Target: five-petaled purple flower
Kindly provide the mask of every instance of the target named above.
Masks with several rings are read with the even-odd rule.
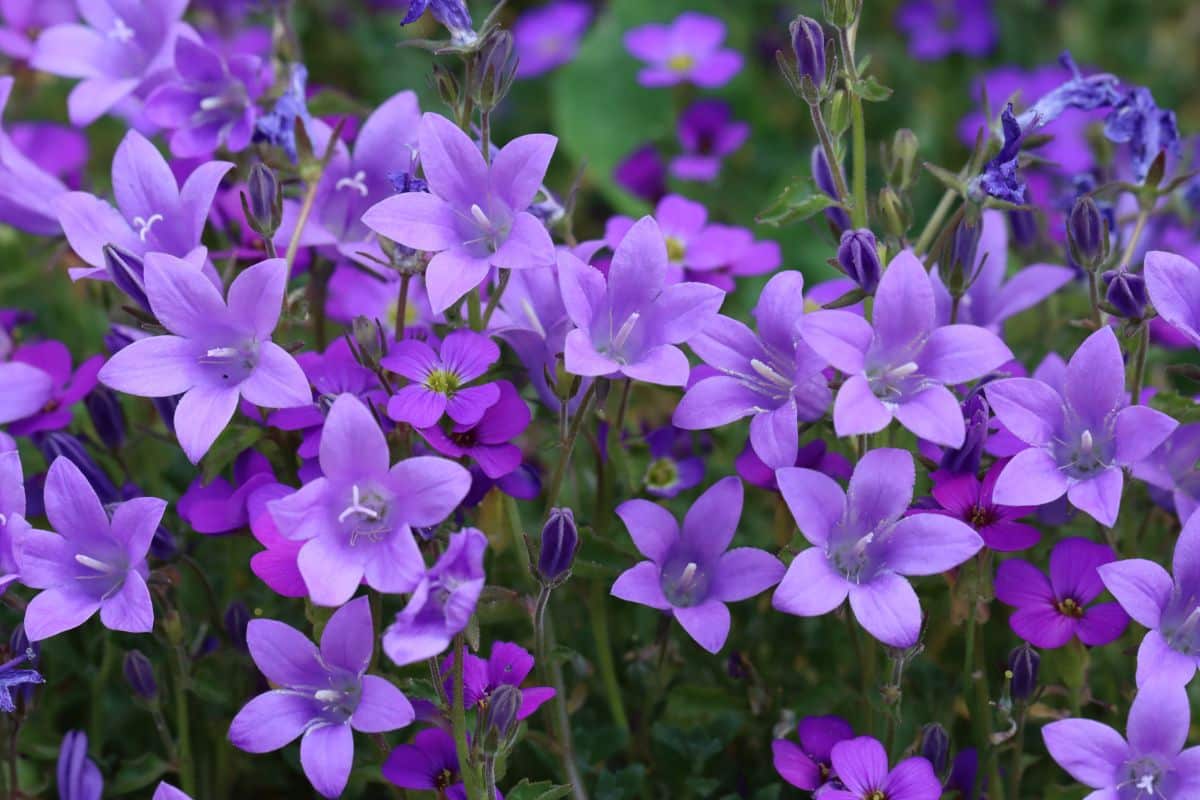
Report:
[[[30,526],[25,517],[27,503],[22,466],[19,453],[16,449],[4,449],[4,443],[0,440],[0,592],[19,579],[18,566],[14,556],[13,544]]]
[[[944,514],[963,521],[979,533],[987,547],[995,551],[1006,552],[1023,550],[1036,545],[1042,536],[1035,527],[1016,521],[1033,512],[1034,508],[1025,506],[1004,506],[995,502],[993,496],[995,485],[1006,461],[999,460],[988,469],[981,481],[974,473],[950,474],[934,473],[931,494],[940,507],[925,509],[930,513]]]
[[[408,423],[418,428],[427,428],[437,423],[446,413],[454,422],[469,426],[479,422],[485,411],[496,403],[500,396],[500,388],[495,382],[472,386],[466,385],[483,375],[500,357],[499,348],[490,337],[468,330],[456,330],[444,338],[437,353],[425,342],[412,338],[395,343],[381,362],[384,367],[412,381],[392,396],[387,405],[388,416],[395,421]]]
[[[61,231],[55,204],[68,190],[61,180],[48,172],[14,143],[7,132],[0,130],[0,222],[36,235],[47,236],[56,235]],[[1,76],[0,81],[0,114],[6,109],[15,81],[12,76]]]
[[[8,431],[15,436],[26,436],[40,432],[65,428],[72,422],[73,406],[85,397],[96,385],[98,373],[104,362],[103,356],[93,356],[80,364],[77,370],[72,370],[70,351],[63,343],[51,340],[20,346],[12,354],[12,361],[35,367],[48,375],[52,382],[50,392],[43,405],[35,412],[13,421]]]
[[[990,0],[907,0],[897,12],[895,23],[909,38],[909,52],[916,60],[931,61],[941,59],[955,52],[976,56],[986,55],[994,46],[997,39],[997,28],[993,19]]]
[[[1146,254],[1144,270],[1148,292],[1156,311],[1165,321],[1185,335],[1195,346],[1200,347],[1200,268],[1183,256],[1163,251],[1151,251]]]
[[[726,35],[726,24],[720,19],[692,11],[685,11],[669,24],[650,23],[633,29],[625,33],[624,44],[630,53],[647,64],[638,74],[638,83],[648,87],[661,87],[689,82],[708,89],[723,86],[741,70],[743,59],[737,51],[722,48]]]
[[[776,770],[785,781],[798,788],[813,791],[824,785],[833,777],[831,757],[833,747],[840,742],[854,737],[853,730],[848,721],[836,716],[813,716],[802,719],[797,726],[799,745],[787,739],[776,739],[772,741],[773,762]]]

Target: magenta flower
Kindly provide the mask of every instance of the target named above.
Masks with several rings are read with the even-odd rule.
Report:
[[[995,581],[995,595],[1000,601],[1017,609],[1010,618],[1010,625],[1016,634],[1038,648],[1051,649],[1062,647],[1075,637],[1087,646],[1099,646],[1110,643],[1122,635],[1130,619],[1116,602],[1107,602],[1088,607],[1104,590],[1097,568],[1116,560],[1116,556],[1110,547],[1076,536],[1058,541],[1050,555],[1050,579],[1028,562],[1018,559],[1005,560],[998,568]]]
[[[1010,460],[996,482],[993,498],[1004,505],[1044,505],[1066,494],[1070,503],[1110,528],[1118,517],[1123,483],[1123,469],[1146,457],[1172,433],[1178,422],[1160,412],[1143,405],[1130,405],[1124,386],[1125,370],[1120,348],[1112,328],[1104,327],[1089,336],[1072,356],[1067,367],[1066,384],[1062,393],[1036,379],[1014,378],[995,381],[984,387],[988,401],[1003,426],[1028,446]]]
[[[997,29],[993,19],[990,0],[907,0],[896,15],[896,26],[909,35],[909,54],[917,60],[930,61],[941,59],[956,51],[973,56],[984,56],[996,45]]]
[[[353,730],[372,734],[383,733],[410,725],[416,716],[410,701],[388,679],[366,674],[375,647],[369,598],[360,597],[334,612],[323,629],[319,649],[302,633],[289,625],[270,619],[250,620],[246,636],[250,654],[265,677],[278,688],[257,696],[239,711],[230,725],[229,738],[234,746],[251,753],[264,753],[282,748],[301,736],[300,763],[313,788],[324,797],[336,798],[344,791],[354,760]]]
[[[305,542],[285,538],[279,530],[269,509],[271,502],[291,495],[294,490],[286,485],[276,483],[262,486],[248,498],[247,514],[252,535],[265,549],[252,555],[249,562],[251,571],[273,591],[284,597],[307,597],[308,590],[298,566],[299,553]]]
[[[976,325],[937,325],[935,297],[931,279],[911,250],[905,250],[892,259],[876,290],[872,324],[849,310],[822,310],[804,316],[801,333],[807,345],[848,376],[836,395],[833,416],[838,437],[877,432],[886,428],[893,418],[919,437],[951,448],[961,447],[965,437],[965,426],[957,399],[947,386],[975,380],[1012,359],[1011,350],[993,333]]]
[[[468,457],[477,464],[488,478],[498,479],[516,470],[522,461],[522,450],[510,442],[525,430],[531,419],[531,412],[513,385],[506,380],[487,385],[498,389],[498,400],[485,410],[480,418],[472,424],[456,423],[448,434],[436,426],[418,429],[421,436],[438,452],[453,458]]]
[[[1127,724],[1127,739],[1107,725],[1089,719],[1066,719],[1050,723],[1042,729],[1043,740],[1052,758],[1078,782],[1095,790],[1088,797],[1139,800],[1183,800],[1200,795],[1200,747],[1184,748],[1189,731],[1190,711],[1187,692],[1176,684],[1156,683],[1141,687],[1131,706]]]
[[[682,530],[670,512],[649,501],[637,499],[624,502],[616,509],[639,552],[648,558],[622,573],[612,585],[612,596],[670,613],[698,644],[712,654],[722,649],[730,630],[730,615],[726,603],[748,599],[777,584],[785,568],[774,555],[754,548],[727,549],[734,536],[743,507],[743,488],[737,477],[726,477],[713,485],[697,499],[684,518]]]
[[[726,84],[742,68],[742,57],[737,51],[721,48],[726,36],[726,24],[718,18],[687,10],[669,24],[647,24],[628,31],[624,38],[625,47],[633,55],[647,64],[638,74],[638,83],[648,87],[670,86],[683,82],[690,82],[705,88],[715,88]]]
[[[621,187],[636,197],[650,203],[656,203],[667,193],[666,178],[666,166],[656,146],[651,143],[637,148],[620,161],[613,169],[613,180]]]
[[[694,103],[680,115],[678,126],[678,136],[684,152],[670,162],[670,173],[679,179],[707,182],[715,180],[719,175],[723,158],[739,149],[749,137],[750,128],[747,123],[732,120],[729,105],[721,100],[702,100]]]
[[[261,407],[282,408],[310,402],[311,394],[306,377],[292,355],[270,340],[281,311],[288,269],[283,259],[269,259],[244,270],[230,284],[227,300],[202,272],[171,256],[154,252],[146,259],[146,289],[152,311],[170,335],[141,338],[117,352],[100,370],[99,381],[118,391],[146,397],[164,397],[183,394],[175,414],[175,432],[184,451],[192,462],[197,464],[232,418],[241,398]]]
[[[929,761],[919,756],[908,757],[889,770],[887,753],[880,742],[868,735],[834,743],[831,752],[832,768],[843,788],[825,788],[818,795],[823,800],[935,800],[941,796],[942,787]]]
[[[249,498],[262,487],[276,483],[276,477],[268,460],[254,449],[242,451],[234,461],[232,483],[219,475],[206,484],[201,476],[196,476],[176,504],[177,514],[199,533],[218,534],[234,531],[246,526],[249,521]]]
[[[813,791],[824,785],[835,776],[832,771],[832,749],[839,742],[852,739],[854,735],[849,723],[837,716],[814,716],[802,718],[797,728],[799,744],[780,738],[772,741],[773,762],[776,770],[785,781],[798,788]]]
[[[565,339],[565,368],[570,373],[587,377],[619,375],[645,382],[671,386],[684,386],[690,369],[686,356],[676,345],[690,339],[705,328],[717,314],[725,294],[714,287],[696,283],[667,285],[668,249],[658,225],[651,217],[642,217],[622,239],[613,256],[606,278],[600,271],[565,253],[561,259],[559,279],[565,307],[576,327]]]
[[[853,472],[848,460],[840,454],[830,451],[826,442],[820,439],[814,439],[799,448],[796,460],[791,466],[817,470],[833,478],[848,480]],[[735,467],[740,477],[749,483],[768,490],[777,491],[776,470],[763,463],[748,441],[742,451],[735,459]]]
[[[776,471],[781,492],[803,536],[813,545],[795,557],[771,600],[775,609],[800,616],[821,616],[834,610],[848,597],[854,617],[873,636],[890,647],[907,648],[917,643],[920,634],[921,612],[918,597],[906,577],[940,574],[970,559],[984,544],[979,535],[963,522],[940,514],[917,513],[904,517],[912,498],[916,474],[911,454],[899,449],[879,449],[868,452],[858,461],[845,492],[832,478],[815,470],[791,467]]]
[[[470,653],[465,654],[464,666],[464,705],[468,709],[477,707],[481,712],[486,709],[492,693],[503,684],[519,688],[534,668],[535,662],[533,656],[525,649],[514,643],[499,641],[493,643],[491,653],[487,661]],[[550,687],[525,687],[521,694],[522,701],[516,716],[517,721],[525,719],[534,713],[546,702],[554,697],[556,691]],[[453,697],[453,677],[452,672],[455,654],[451,653],[441,663],[440,672],[447,697]]]
[[[447,118],[427,112],[421,119],[418,138],[420,158],[430,192],[411,192],[390,196],[368,209],[361,219],[366,226],[381,235],[408,247],[435,253],[424,276],[434,312],[442,312],[483,281],[491,267],[510,269],[552,266],[555,259],[552,239],[543,224],[527,211],[539,191],[558,139],[542,134],[521,136],[496,152],[490,166],[474,142]]]
[[[931,513],[943,514],[961,520],[979,533],[988,549],[1003,552],[1018,551],[1032,547],[1040,541],[1041,533],[1033,526],[1015,521],[1035,511],[1032,507],[1016,507],[997,504],[993,498],[995,484],[1006,463],[1002,460],[991,465],[981,482],[973,473],[953,474],[934,473],[932,494],[940,509],[926,509]]]
[[[429,457],[407,459],[391,465],[386,439],[368,408],[353,395],[341,395],[334,403],[325,424],[319,455],[322,477],[312,480],[294,494],[268,504],[276,523],[287,538],[305,541],[297,562],[313,602],[334,607],[348,601],[363,580],[378,591],[390,593],[411,592],[425,568],[411,529],[439,524],[456,508],[471,486],[468,470],[447,460]]]
[[[70,425],[73,417],[73,406],[80,401],[96,386],[98,373],[104,362],[104,356],[96,355],[86,360],[73,372],[70,352],[63,343],[56,341],[46,341],[18,347],[12,354],[12,361],[27,364],[40,370],[50,376],[52,383],[50,393],[42,407],[34,413],[14,421],[8,431],[15,436],[28,436],[39,432],[62,429]]]
[[[517,18],[512,27],[514,49],[518,57],[517,78],[532,78],[546,73],[569,62],[573,59],[593,14],[592,8],[581,0],[556,0],[546,5],[526,11]]]
[[[499,347],[487,336],[468,330],[458,330],[449,334],[442,342],[438,354],[426,343],[416,339],[405,339],[394,344],[381,362],[384,367],[413,381],[392,396],[387,405],[388,416],[395,421],[408,423],[417,428],[426,428],[435,424],[446,414],[457,423],[469,426],[479,422],[486,410],[497,402],[500,396],[500,388],[495,382],[474,386],[467,385],[484,374],[500,357]]]
[[[146,556],[167,504],[158,498],[136,498],[116,505],[109,516],[86,477],[70,460],[60,456],[50,465],[44,489],[45,512],[57,534],[26,527],[13,532],[13,546],[22,584],[42,591],[28,604],[23,625],[30,641],[39,641],[81,625],[98,611],[105,628],[141,634],[152,630],[154,616],[150,593],[145,581],[148,571]]]
[[[1200,348],[1200,269],[1190,260],[1182,256],[1163,251],[1151,251],[1146,254],[1144,268],[1146,283],[1150,298],[1156,310],[1163,320],[1182,333],[1196,346]]]
[[[47,171],[14,142],[7,132],[0,130],[0,222],[36,235],[51,236],[59,234],[61,230],[55,203],[69,191],[61,180]],[[0,115],[7,106],[15,80],[12,76],[1,76],[0,81]]]
[[[448,800],[468,800],[461,776],[455,741],[443,728],[427,728],[417,733],[411,744],[401,745],[392,750],[382,768],[383,775],[390,782],[405,789],[422,790],[433,790],[441,793]]]

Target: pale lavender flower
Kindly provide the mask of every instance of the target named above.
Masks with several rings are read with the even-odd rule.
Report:
[[[19,570],[13,550],[13,542],[22,536],[30,527],[24,516],[26,512],[26,497],[22,466],[19,453],[16,449],[4,449],[0,441],[0,592],[19,579]]]
[[[653,217],[665,239],[668,259],[667,284],[679,283],[687,277],[716,270],[727,265],[753,244],[753,236],[744,229],[709,223],[707,210],[702,204],[672,193],[657,203]],[[605,227],[605,242],[614,252],[635,224],[635,219],[619,214],[609,219]]]
[[[26,419],[39,413],[48,403],[55,391],[55,381],[52,375],[34,365],[18,361],[0,362],[0,385],[4,386],[4,391],[0,396],[0,424]]]
[[[61,232],[56,209],[56,202],[69,191],[67,186],[58,178],[46,171],[20,149],[5,131],[0,130],[0,222],[36,235],[53,236]],[[0,115],[7,106],[14,84],[13,76],[2,76],[0,80]]]
[[[688,81],[703,88],[715,88],[724,85],[740,71],[743,63],[741,54],[733,50],[721,48],[726,36],[726,24],[718,18],[691,11],[685,11],[668,24],[651,23],[632,29],[624,35],[625,48],[633,55],[647,64],[638,74],[638,81],[642,86],[661,87]]]
[[[546,73],[569,62],[574,56],[594,12],[589,4],[580,0],[557,0],[544,6],[526,11],[514,22],[512,30],[515,50],[519,58],[516,75],[521,78],[532,78]]]

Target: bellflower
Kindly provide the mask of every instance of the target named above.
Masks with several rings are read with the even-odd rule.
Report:
[[[0,130],[0,222],[35,235],[46,236],[57,235],[61,230],[56,209],[56,202],[69,191],[60,179],[49,173],[16,144],[7,132]],[[0,81],[0,115],[7,106],[16,79],[11,76],[1,76]]]
[[[840,742],[854,738],[853,730],[847,721],[838,716],[810,716],[801,720],[797,727],[799,744],[780,738],[772,741],[773,764],[780,776],[792,786],[812,791],[826,784],[833,777],[831,757],[833,747]]]
[[[434,727],[417,732],[411,744],[400,745],[392,750],[382,767],[383,776],[393,784],[406,789],[436,791],[448,800],[467,800],[467,794],[462,780],[455,741],[451,734],[440,728]]]
[[[643,482],[646,492],[657,497],[671,498],[700,484],[705,473],[705,459],[693,444],[691,435],[671,425],[666,425],[645,434],[644,438],[649,452],[650,462],[647,467]],[[706,448],[711,450],[711,442]]]
[[[1122,635],[1130,619],[1117,603],[1109,602],[1088,606],[1104,591],[1098,568],[1115,560],[1116,556],[1110,547],[1078,537],[1070,537],[1057,542],[1050,556],[1049,579],[1033,565],[1021,559],[1011,559],[1000,564],[995,579],[995,595],[998,600],[1017,609],[1010,618],[1010,625],[1016,634],[1040,649],[1058,649],[1077,637],[1085,645],[1096,647],[1110,643]]]
[[[1036,379],[1010,378],[989,383],[984,390],[994,413],[1009,431],[1029,446],[1012,457],[995,484],[994,499],[1004,505],[1044,505],[1066,494],[1070,503],[1110,528],[1118,517],[1123,481],[1122,467],[1130,466],[1152,453],[1177,426],[1176,420],[1143,405],[1130,405],[1124,388],[1125,370],[1120,348],[1112,328],[1104,327],[1089,336],[1069,361],[1064,393]]]
[[[1150,251],[1145,255],[1144,272],[1150,299],[1159,315],[1169,324],[1187,337],[1195,346],[1200,347],[1200,269],[1191,261],[1183,256],[1163,251]]]
[[[519,137],[496,152],[490,166],[474,142],[451,121],[437,114],[427,113],[421,119],[418,136],[421,164],[431,192],[412,192],[394,195],[369,208],[361,219],[367,227],[400,244],[435,253],[425,273],[426,286],[435,311],[442,312],[483,281],[491,266],[508,270],[554,265],[554,246],[545,226],[527,211],[539,191],[558,139],[541,133]]]
[[[841,741],[833,745],[830,756],[833,770],[843,788],[831,788],[820,791],[819,797],[823,800],[933,800],[941,796],[942,787],[929,761],[921,756],[912,756],[897,763],[895,767],[889,769],[887,752],[879,741],[868,735]]]
[[[457,507],[471,484],[466,469],[445,459],[426,457],[407,459],[391,466],[386,439],[368,408],[353,395],[341,395],[332,405],[320,444],[321,477],[310,482],[293,495],[270,503],[269,510],[286,538],[305,541],[297,562],[314,603],[336,606],[346,602],[364,579],[371,588],[388,593],[412,592],[425,568],[411,529],[439,524]]]
[[[276,408],[296,406],[312,400],[306,377],[294,358],[270,338],[280,316],[287,279],[287,264],[281,259],[270,259],[245,269],[230,283],[227,298],[200,271],[168,255],[153,252],[146,260],[146,287],[151,309],[170,335],[139,339],[116,353],[103,367],[98,378],[107,386],[121,392],[152,398],[183,394],[175,414],[175,432],[188,459],[197,464],[235,414],[240,397],[261,407]]]
[[[1001,459],[991,466],[981,482],[974,473],[948,474],[933,473],[932,497],[941,507],[925,509],[930,513],[943,514],[963,521],[979,534],[988,548],[1000,552],[1020,551],[1035,546],[1042,536],[1034,526],[1016,521],[1034,512],[1034,507],[997,505],[993,497],[996,482],[1006,463]]]
[[[776,609],[800,616],[821,616],[834,610],[848,597],[854,617],[874,637],[891,647],[908,648],[917,643],[921,626],[921,608],[907,576],[932,575],[950,570],[972,557],[984,544],[979,535],[963,522],[940,514],[917,513],[905,517],[915,484],[915,470],[911,454],[894,448],[869,451],[858,461],[846,492],[831,478],[815,470],[790,467],[777,471],[778,486],[803,536],[813,545],[794,558],[771,601]]]
[[[998,36],[997,27],[993,18],[990,0],[907,0],[898,11],[895,20],[896,25],[909,36],[908,51],[913,58],[923,61],[937,61],[957,51],[972,56],[984,56],[995,47]]]
[[[594,13],[588,3],[578,0],[556,0],[547,5],[529,10],[520,15],[512,26],[514,47],[519,59],[516,74],[518,78],[531,78],[547,73],[572,60]]]
[[[1058,58],[1059,66],[1069,72],[1069,77],[1050,90],[1040,95],[1036,101],[1018,117],[1017,121],[1021,129],[1042,128],[1055,121],[1067,110],[1089,111],[1111,107],[1120,101],[1119,82],[1116,76],[1104,73],[1084,77],[1069,52],[1064,51]]]
[[[69,192],[57,201],[58,219],[72,249],[91,268],[72,268],[71,279],[98,278],[106,275],[103,248],[110,243],[143,260],[148,252],[164,253],[180,258],[204,260],[200,239],[219,183],[233,165],[229,162],[213,161],[198,166],[180,188],[168,164],[152,143],[135,131],[129,131],[113,157],[112,180],[116,209],[106,201],[85,192]]]
[[[0,592],[19,579],[19,571],[13,548],[14,541],[23,536],[30,526],[25,517],[27,502],[20,456],[16,449],[3,449],[0,442]]]
[[[96,386],[98,373],[104,362],[104,357],[99,355],[93,356],[80,364],[77,370],[72,370],[70,351],[63,343],[56,341],[46,341],[20,346],[12,353],[12,361],[27,364],[43,371],[51,377],[52,385],[49,397],[38,411],[13,422],[9,429],[10,434],[17,436],[27,436],[44,431],[57,430],[67,427],[72,421],[74,405],[80,401]]]
[[[192,800],[191,797],[179,789],[163,781],[157,786],[151,800]]]
[[[488,385],[498,389],[498,400],[484,411],[479,419],[469,424],[457,422],[448,434],[436,426],[418,429],[421,436],[438,452],[453,458],[468,457],[478,465],[489,479],[498,479],[519,468],[522,458],[521,449],[509,442],[524,431],[531,419],[529,408],[514,386],[507,380]]]
[[[499,347],[487,336],[468,330],[458,330],[451,333],[443,340],[437,353],[426,343],[416,339],[405,339],[395,343],[381,361],[382,366],[410,380],[410,384],[400,389],[388,402],[387,409],[389,418],[421,428],[427,428],[437,423],[445,414],[458,423],[469,426],[479,422],[486,410],[497,402],[501,391],[495,382],[471,386],[467,385],[484,374],[500,357]]]
[[[88,740],[86,733],[81,730],[71,730],[66,733],[62,740],[56,767],[56,782],[60,800],[100,800],[103,792],[103,778],[97,765],[87,756]]]
[[[251,556],[249,562],[251,571],[274,592],[285,597],[307,597],[308,590],[298,566],[299,553],[306,542],[285,538],[280,531],[270,511],[271,502],[293,494],[293,488],[273,482],[260,487],[250,495],[247,501],[247,516],[251,532],[255,538],[265,549]]]
[[[434,566],[426,572],[411,594],[407,605],[383,633],[382,642],[385,653],[399,666],[405,666],[440,654],[449,646],[454,636],[465,628],[470,619],[484,585],[483,560],[488,538],[478,529],[467,528],[450,535],[449,544]]]
[[[665,239],[669,264],[666,281],[670,285],[684,280],[686,271],[700,272],[716,269],[728,263],[731,252],[745,245],[742,234],[752,242],[752,235],[741,229],[707,223],[708,212],[702,204],[671,194],[658,201],[653,217]],[[605,226],[605,242],[614,252],[635,224],[634,219],[624,216],[614,216]]]
[[[81,625],[99,610],[102,623],[109,629],[137,633],[150,632],[153,627],[153,607],[145,579],[148,574],[146,555],[167,503],[157,498],[136,498],[114,506],[111,519],[82,472],[68,459],[59,457],[51,464],[44,489],[46,515],[57,533],[27,528],[14,532],[14,550],[22,584],[41,591],[27,606],[24,622],[27,638],[36,642]]]
[[[481,712],[486,708],[493,692],[503,684],[519,688],[534,668],[534,658],[528,651],[514,643],[498,641],[492,644],[492,649],[487,661],[467,652],[463,664],[464,680],[464,704],[467,709],[478,707]],[[517,721],[526,719],[556,694],[552,687],[527,687],[522,689],[522,701],[516,716]],[[452,653],[441,662],[440,669],[444,689],[447,697],[453,697],[453,666],[456,655]]]
[[[671,174],[680,179],[708,182],[716,179],[720,171],[723,158],[739,149],[749,137],[750,129],[747,123],[732,120],[729,105],[721,100],[701,100],[694,103],[681,114],[678,123],[678,136],[684,152],[672,160],[670,166]]]
[[[668,252],[662,233],[654,219],[645,216],[630,229],[616,249],[606,278],[599,270],[568,254],[561,258],[559,278],[564,305],[576,328],[568,334],[565,343],[565,368],[570,373],[587,377],[618,375],[660,385],[682,386],[688,381],[689,363],[677,345],[694,337],[715,318],[725,294],[714,287],[698,283],[667,284]]]
[[[1184,748],[1188,734],[1190,715],[1188,696],[1181,687],[1167,683],[1156,683],[1141,687],[1130,708],[1127,725],[1127,739],[1107,725],[1088,719],[1065,719],[1050,723],[1041,730],[1044,743],[1052,758],[1073,778],[1093,790],[1091,797],[1128,798],[1132,800],[1183,800],[1200,794],[1200,747]]]
[[[1126,559],[1099,567],[1100,579],[1129,615],[1140,624],[1149,629],[1142,641],[1138,653],[1136,679],[1139,687],[1155,680],[1185,685],[1191,681],[1200,665],[1200,515],[1192,514],[1175,544],[1172,566],[1174,578],[1155,562],[1145,559]]]
[[[175,42],[182,35],[195,35],[182,20],[188,0],[98,0],[82,4],[79,8],[84,24],[67,23],[53,26],[43,31],[37,40],[31,63],[35,69],[69,78],[82,78],[67,97],[70,122],[77,127],[87,126],[123,101],[156,85],[170,69]]]
[[[1200,505],[1200,471],[1196,468],[1200,459],[1200,422],[1179,426],[1160,446],[1145,459],[1133,465],[1132,472],[1133,476],[1146,483],[1156,501],[1168,508],[1173,508],[1178,520],[1185,523]],[[1160,499],[1159,494],[1166,494],[1166,499]]]
[[[743,507],[743,490],[739,478],[726,476],[703,493],[687,512],[681,529],[669,511],[649,501],[637,499],[624,502],[616,509],[640,553],[648,559],[623,572],[612,585],[612,596],[670,613],[699,645],[712,654],[722,649],[729,633],[730,615],[726,603],[746,600],[777,584],[785,568],[774,555],[754,548],[727,549],[734,536]]]
[[[720,265],[715,267],[689,268],[684,269],[684,278],[710,284],[726,292],[733,292],[737,286],[737,278],[771,273],[778,269],[782,261],[782,252],[778,242],[770,240],[755,240],[752,233],[746,228],[713,224],[714,235],[721,240],[724,253]]]
[[[783,272],[774,276],[762,290],[754,314],[758,324],[757,336],[742,322],[719,315],[698,335],[689,340],[690,347],[721,374],[702,379],[690,387],[674,412],[673,424],[688,430],[714,428],[751,415],[750,441],[760,459],[773,468],[793,466],[798,452],[798,421],[821,420],[832,396],[823,372],[827,362],[802,340],[799,333],[804,309],[803,276],[800,272]]]
[[[739,52],[721,48],[726,36],[726,24],[718,18],[691,11],[685,11],[668,24],[651,23],[629,30],[623,38],[627,51],[647,64],[638,73],[638,83],[648,87],[662,87],[687,82],[706,88],[716,88],[724,85],[741,70],[743,60]]]
[[[34,43],[28,34],[51,26],[74,22],[78,16],[74,0],[47,0],[43,2],[31,2],[27,0],[1,0],[0,5],[0,14],[3,18],[3,24],[0,28],[0,52],[14,60],[27,61],[33,56]]]
[[[885,271],[876,291],[872,324],[848,310],[822,310],[803,316],[801,337],[819,355],[848,376],[837,393],[833,415],[837,436],[879,432],[895,418],[913,433],[936,444],[957,448],[965,441],[965,426],[957,401],[947,385],[975,380],[1013,358],[1009,349],[995,334],[979,326],[960,324],[940,326],[936,323],[936,302],[932,281],[913,253],[907,249],[896,256]]]
[[[1026,185],[1018,174],[1019,157],[1024,140],[1031,130],[1022,129],[1013,111],[1013,106],[1010,102],[1001,114],[1001,126],[1003,141],[999,152],[985,164],[981,173],[973,183],[972,190],[975,195],[980,190],[987,195],[1010,203],[1019,204],[1023,203],[1027,190]]]
[[[251,619],[247,629],[247,645],[258,669],[278,688],[255,697],[233,718],[228,735],[233,745],[252,754],[278,750],[301,736],[300,763],[313,788],[324,797],[336,798],[344,791],[354,760],[353,730],[376,735],[410,725],[416,715],[410,702],[391,682],[381,677],[366,674],[375,647],[369,598],[360,597],[335,611],[322,631],[319,650],[304,634],[289,625],[270,619]]]

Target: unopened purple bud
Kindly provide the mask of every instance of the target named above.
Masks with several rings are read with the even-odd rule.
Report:
[[[919,754],[932,764],[935,774],[942,775],[948,763],[949,757],[950,740],[947,731],[941,724],[932,723],[924,726],[921,733]]]
[[[282,216],[282,188],[273,170],[260,161],[252,166],[247,181],[247,192],[248,198],[245,209],[247,221],[252,229],[266,238],[272,239],[279,228]]]
[[[1026,643],[1012,651],[1009,656],[1007,668],[1010,675],[1010,692],[1013,699],[1019,701],[1024,701],[1030,698],[1037,688],[1040,663],[1040,656],[1036,650]]]
[[[98,436],[109,449],[118,450],[125,440],[125,420],[120,402],[115,393],[99,384],[83,400]]]
[[[481,743],[482,749],[486,754],[495,755],[506,748],[517,728],[518,716],[523,699],[521,689],[511,684],[503,683],[491,692],[484,712],[483,725],[484,734]]]
[[[144,267],[142,259],[114,244],[107,244],[102,249],[106,269],[113,283],[144,311],[151,312],[145,288]]]
[[[474,83],[473,89],[474,99],[481,109],[488,111],[495,109],[508,93],[515,78],[517,65],[512,34],[502,29],[493,29],[480,45],[480,55],[476,70],[472,72]]]
[[[233,601],[226,610],[223,620],[227,635],[232,646],[242,652],[248,652],[246,635],[248,624],[250,620],[250,613],[248,607],[240,601]]]
[[[138,650],[132,650],[126,653],[123,663],[123,671],[126,681],[137,696],[146,701],[152,701],[156,699],[158,692],[158,687],[153,666],[149,659]]]
[[[578,532],[572,510],[568,508],[553,508],[542,532],[537,570],[542,582],[549,584],[556,583],[565,579],[572,565],[579,542]]]
[[[837,254],[837,260],[840,267],[866,295],[872,295],[879,284],[882,268],[874,234],[869,229],[843,230]]]
[[[1143,275],[1123,269],[1119,271],[1111,270],[1104,272],[1102,276],[1107,288],[1106,300],[1123,318],[1137,320],[1144,316],[1148,298],[1146,283]]]
[[[172,533],[161,525],[156,530],[149,548],[149,554],[160,561],[169,561],[174,559],[179,553],[178,545]]]
[[[947,262],[949,288],[953,296],[961,296],[974,280],[978,248],[982,233],[982,224],[981,219],[964,216],[958,223],[950,244],[949,258]]]
[[[35,442],[47,463],[52,463],[57,457],[64,457],[73,463],[85,476],[96,492],[102,504],[107,505],[118,502],[122,499],[116,487],[104,471],[92,458],[81,441],[72,435],[61,431],[53,431],[35,437]]]
[[[1082,196],[1076,200],[1068,216],[1067,229],[1072,259],[1082,267],[1090,271],[1095,269],[1107,258],[1109,250],[1109,234],[1108,225],[1103,214],[1091,196]]]
[[[976,474],[980,468],[985,446],[989,433],[990,409],[982,393],[977,391],[968,396],[962,405],[966,434],[962,446],[957,449],[946,450],[939,465],[939,469],[955,474]]]
[[[832,198],[840,201],[838,194],[837,186],[828,162],[821,147],[817,146],[812,150],[811,167],[813,180],[816,185],[823,193]],[[838,235],[851,227],[850,215],[841,207],[827,208],[824,213],[827,219],[833,227]]]
[[[810,17],[801,15],[796,17],[789,25],[792,47],[796,62],[797,78],[802,83],[807,78],[818,92],[824,87],[827,75],[825,51],[825,34],[820,23]]]

